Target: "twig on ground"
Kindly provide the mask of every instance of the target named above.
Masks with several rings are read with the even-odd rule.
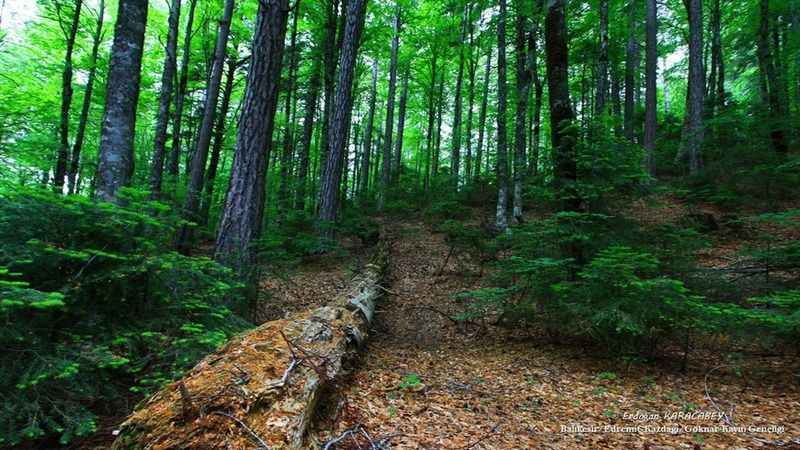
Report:
[[[463,450],[467,450],[474,447],[483,441],[487,439],[493,434],[497,431],[500,425],[500,422],[497,422],[488,433],[487,433],[477,440],[472,443],[467,445],[468,446],[463,447]]]
[[[342,441],[348,437],[353,436],[363,429],[362,424],[355,425],[356,426],[344,431],[341,435],[329,441],[324,445],[323,450],[329,450],[333,448],[338,443]]]
[[[269,450],[268,444],[257,434],[241,420],[229,414],[223,412],[217,411],[209,413],[214,415],[218,415],[229,418],[235,422],[246,431],[247,431],[250,436],[260,444],[259,449]]]
[[[729,426],[733,426],[733,412],[735,405],[731,407],[731,409],[728,413],[724,412],[720,406],[716,402],[710,392],[709,387],[708,380],[711,374],[717,370],[728,366],[730,365],[722,365],[712,368],[705,376],[704,382],[706,398],[708,399],[712,407],[719,412],[722,416],[723,421]]]

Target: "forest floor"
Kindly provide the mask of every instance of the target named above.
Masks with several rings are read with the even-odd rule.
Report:
[[[495,327],[467,329],[447,318],[462,311],[452,294],[482,286],[479,270],[466,256],[452,258],[444,270],[440,270],[449,250],[444,237],[419,220],[383,223],[386,236],[392,243],[391,264],[386,287],[388,294],[378,307],[377,319],[368,347],[351,374],[338,382],[311,438],[322,444],[356,427],[364,431],[337,444],[340,449],[371,448],[369,440],[388,443],[399,449],[469,449],[608,448],[613,449],[726,448],[800,448],[790,440],[800,438],[800,386],[796,378],[800,360],[790,357],[753,356],[731,365],[720,352],[694,352],[686,374],[680,370],[680,358],[646,362],[599,356],[603,353],[579,343],[554,343],[548,338]],[[347,274],[339,264],[317,264],[293,277],[294,290],[278,288],[274,295],[316,298],[321,305],[346,283]],[[668,200],[653,206],[643,217],[665,217],[657,209],[675,210]],[[724,254],[729,246],[724,238],[714,245]],[[361,253],[348,265],[356,267],[365,256]],[[725,425],[743,429],[717,431]],[[636,432],[636,427],[649,427],[651,432]],[[784,427],[782,434],[770,428]],[[765,427],[763,432],[748,427]]]

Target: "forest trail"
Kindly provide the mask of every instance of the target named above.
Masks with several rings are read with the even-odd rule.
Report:
[[[647,448],[747,448],[800,435],[800,393],[795,383],[790,393],[791,377],[775,360],[757,358],[738,368],[744,376],[736,376],[733,366],[718,367],[709,381],[706,376],[714,361],[696,362],[685,375],[672,364],[646,364],[594,357],[591,349],[552,345],[543,337],[529,336],[493,327],[467,330],[445,317],[462,311],[453,294],[481,285],[477,268],[463,257],[453,257],[443,271],[439,272],[449,250],[442,236],[421,221],[385,222],[384,228],[392,246],[386,297],[379,303],[377,317],[367,348],[353,372],[338,382],[330,404],[322,413],[312,438],[322,444],[358,427],[366,432],[342,440],[334,449],[374,448],[370,444],[386,444],[385,448],[420,449]],[[724,421],[712,418],[639,420],[624,417],[644,412],[659,414],[729,411],[734,408],[734,425],[785,426],[784,434],[716,434],[684,432],[640,435],[622,432],[583,433],[562,432],[562,426],[606,427],[665,426],[722,426]],[[750,372],[750,366],[763,368],[761,372]],[[715,406],[707,399],[713,395]]]

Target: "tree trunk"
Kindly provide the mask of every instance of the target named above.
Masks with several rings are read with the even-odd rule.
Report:
[[[404,73],[403,78],[399,109],[397,136],[395,143],[395,151],[393,169],[393,175],[395,182],[399,181],[401,168],[403,143],[403,135],[405,126],[408,91],[409,88],[410,68],[407,68]]]
[[[399,43],[401,12],[399,4],[396,4],[393,29],[393,37],[391,45],[390,67],[386,114],[386,123],[384,128],[383,153],[383,161],[381,175],[381,187],[378,199],[378,210],[382,210],[386,200],[387,191],[390,180],[392,153],[391,155],[394,118],[394,106],[396,90],[397,66]]]
[[[539,13],[541,10],[541,2],[539,2],[535,13],[533,27],[529,42],[529,52],[532,58],[532,66],[531,70],[534,87],[533,131],[533,136],[531,144],[531,151],[529,171],[532,175],[538,175],[541,134],[541,117],[543,98],[543,86],[542,81],[539,75],[538,52],[539,18]]]
[[[579,210],[580,203],[573,186],[577,179],[576,148],[577,136],[573,126],[574,116],[570,99],[568,73],[568,35],[565,14],[566,0],[555,0],[550,4],[545,21],[545,46],[551,127],[551,136],[554,153],[554,181],[563,210],[572,211]]]
[[[609,11],[609,0],[600,0],[599,14],[600,18],[599,33],[600,38],[597,70],[595,110],[599,116],[605,113],[608,89],[609,43],[608,33]]]
[[[170,106],[172,100],[173,88],[177,63],[177,50],[181,0],[171,0],[168,24],[168,32],[165,57],[161,80],[161,89],[159,97],[159,106],[156,121],[153,154],[150,177],[150,188],[152,197],[157,199],[160,194],[162,182],[166,140],[167,136],[167,128],[169,120]]]
[[[444,76],[446,68],[446,63],[440,70],[437,110],[436,115],[437,119],[436,142],[433,155],[432,172],[432,177],[438,178],[442,135],[441,130],[442,126],[443,110],[443,106],[445,101],[444,96],[444,87],[445,83]]]
[[[100,44],[102,40],[105,4],[104,0],[100,0],[98,8],[96,27],[93,36],[93,41],[90,59],[90,65],[84,97],[74,144],[73,145],[70,166],[68,172],[68,177],[69,193],[74,195],[78,191],[77,187],[80,158],[90,111],[97,69],[97,63]]]
[[[140,88],[141,66],[148,5],[148,0],[120,0],[108,74],[105,110],[102,123],[95,195],[99,200],[117,202],[118,190],[128,184],[133,174],[134,166],[134,143],[137,106]]]
[[[516,69],[516,104],[515,127],[515,138],[513,204],[512,220],[516,224],[522,223],[523,205],[522,193],[523,189],[523,181],[526,169],[527,138],[528,130],[527,120],[528,116],[528,106],[532,78],[531,73],[532,64],[531,59],[531,50],[528,46],[529,38],[527,31],[529,19],[524,13],[524,8],[518,0],[515,25]]]
[[[506,0],[499,0],[499,15],[497,21],[498,53],[498,93],[497,116],[497,144],[496,173],[498,192],[496,211],[496,226],[498,230],[505,231],[508,226],[507,213],[508,191],[508,181],[507,142],[506,122],[507,112],[506,51],[506,37],[505,32],[506,14]]]
[[[471,183],[473,167],[473,147],[472,142],[475,93],[475,81],[477,69],[477,59],[480,55],[474,49],[475,45],[474,40],[474,22],[470,19],[469,28],[469,45],[468,49],[469,53],[468,62],[468,102],[466,126],[466,145],[465,166],[464,175],[466,183]]]
[[[222,18],[220,20],[209,82],[206,92],[203,116],[192,161],[186,198],[184,206],[183,217],[186,221],[199,222],[200,218],[198,212],[203,185],[205,178],[205,172],[214,124],[215,115],[219,96],[226,52],[230,31],[234,5],[234,0],[226,0]],[[183,224],[177,242],[178,249],[184,252],[188,251],[193,235],[193,225]]]
[[[628,42],[626,48],[625,73],[624,90],[624,130],[625,136],[630,142],[634,142],[635,136],[635,114],[636,92],[636,72],[639,66],[639,43],[637,37],[637,0],[631,0],[629,8],[629,31]]]
[[[220,158],[225,138],[225,133],[233,88],[236,70],[239,64],[236,60],[237,51],[228,57],[228,68],[225,81],[220,109],[215,129],[214,142],[212,149],[207,176],[205,183],[205,191],[199,217],[200,224],[205,225],[208,223],[209,213],[213,199],[214,187]],[[239,45],[234,45],[235,50]]]
[[[297,189],[295,199],[295,209],[299,211],[305,211],[306,189],[309,165],[309,160],[319,93],[320,88],[321,76],[320,72],[321,68],[317,59],[313,65],[305,100],[305,113],[298,171]]]
[[[185,32],[178,83],[178,88],[175,97],[175,110],[173,118],[172,131],[172,144],[170,156],[169,173],[173,178],[177,178],[179,171],[179,165],[181,149],[182,130],[181,132],[184,105],[187,91],[189,66],[191,51],[191,42],[193,34],[192,30],[195,12],[198,0],[189,0],[190,4]]]
[[[492,51],[491,45],[486,55],[485,64],[482,98],[479,114],[478,137],[476,153],[475,169],[474,178],[477,183],[480,180],[482,167],[484,140],[486,125],[489,91],[489,86],[491,70]]]
[[[216,260],[235,269],[241,274],[245,274],[254,261],[253,243],[261,235],[265,188],[265,179],[271,144],[278,98],[278,90],[289,9],[289,0],[265,0],[259,3],[246,90],[238,130],[237,139],[229,186],[220,222],[215,252]]]
[[[237,449],[254,448],[254,439],[260,449],[290,449],[321,448],[305,441],[311,423],[320,412],[320,398],[345,372],[344,368],[353,362],[366,340],[376,312],[377,303],[384,294],[382,285],[388,265],[388,248],[382,245],[362,273],[354,277],[344,296],[336,298],[325,306],[266,323],[253,330],[232,338],[225,346],[199,363],[180,380],[167,385],[141,405],[122,425],[118,437],[112,446],[112,450],[157,448],[214,449],[233,448]]]
[[[291,169],[294,150],[294,113],[296,106],[296,98],[295,94],[296,86],[295,80],[296,76],[298,61],[297,34],[298,36],[299,0],[293,6],[292,30],[290,40],[288,75],[286,79],[285,94],[285,117],[286,123],[285,127],[283,149],[281,157],[280,179],[278,193],[278,208],[281,213],[287,213],[290,207],[290,185]]]
[[[656,0],[647,0],[646,35],[646,85],[644,147],[645,151],[644,169],[650,176],[655,177],[655,160],[654,156],[657,124],[657,16],[657,7]]]
[[[425,172],[424,181],[424,190],[428,191],[430,180],[431,160],[434,142],[434,125],[436,117],[436,88],[438,49],[432,46],[431,71],[430,85],[428,92],[428,117],[426,139]]]
[[[62,87],[61,110],[59,129],[59,145],[55,172],[54,185],[56,192],[62,193],[66,175],[69,146],[68,133],[69,135],[69,116],[73,94],[72,81],[73,71],[72,58],[74,46],[79,25],[80,15],[82,7],[82,0],[75,0],[74,10],[70,27],[66,33],[66,48],[63,73],[62,74]]]
[[[770,117],[770,134],[773,148],[777,153],[784,154],[789,150],[786,142],[785,131],[781,123],[784,119],[782,111],[781,98],[782,89],[779,84],[774,55],[770,48],[769,36],[770,30],[770,23],[769,0],[760,0],[760,10],[761,18],[759,30],[757,54],[762,75],[762,96],[766,99]]]
[[[328,133],[334,100],[333,98],[336,79],[337,49],[337,24],[339,16],[339,0],[328,0],[327,5],[324,42],[323,49],[324,79],[324,94],[322,124],[320,140],[318,176],[320,180],[325,170],[325,166],[329,149],[329,131]]]
[[[687,117],[683,134],[684,145],[689,158],[689,168],[691,174],[696,174],[702,167],[701,148],[704,137],[703,119],[705,72],[703,65],[703,13],[702,0],[684,0],[689,19],[689,60]]]
[[[462,92],[464,68],[465,59],[464,54],[464,47],[469,19],[469,7],[465,4],[461,24],[461,35],[458,43],[459,61],[455,90],[454,115],[452,132],[451,175],[453,184],[456,190],[458,190],[460,178],[461,140],[462,117],[463,99]]]
[[[373,62],[372,73],[372,78],[369,101],[369,108],[365,133],[364,133],[362,158],[361,162],[362,168],[361,170],[362,174],[360,184],[358,190],[362,200],[366,198],[369,187],[370,162],[372,150],[372,143],[374,122],[377,93],[378,61],[376,58]]]
[[[345,20],[334,106],[328,130],[329,134],[329,151],[320,184],[319,231],[322,236],[332,238],[334,230],[330,225],[335,221],[338,213],[339,190],[341,173],[342,155],[346,150],[346,143],[349,126],[349,120],[353,103],[352,95],[355,66],[365,19],[367,0],[349,0],[345,16]]]

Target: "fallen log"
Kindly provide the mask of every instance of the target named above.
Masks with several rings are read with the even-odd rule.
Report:
[[[366,338],[375,310],[375,304],[385,290],[381,285],[388,263],[388,247],[381,245],[362,273],[353,278],[348,293],[324,306],[289,318],[269,322],[234,338],[216,352],[206,357],[180,380],[166,386],[142,404],[121,426],[112,449],[271,449],[307,449],[306,435],[322,394],[343,371],[343,366],[354,357]]]

